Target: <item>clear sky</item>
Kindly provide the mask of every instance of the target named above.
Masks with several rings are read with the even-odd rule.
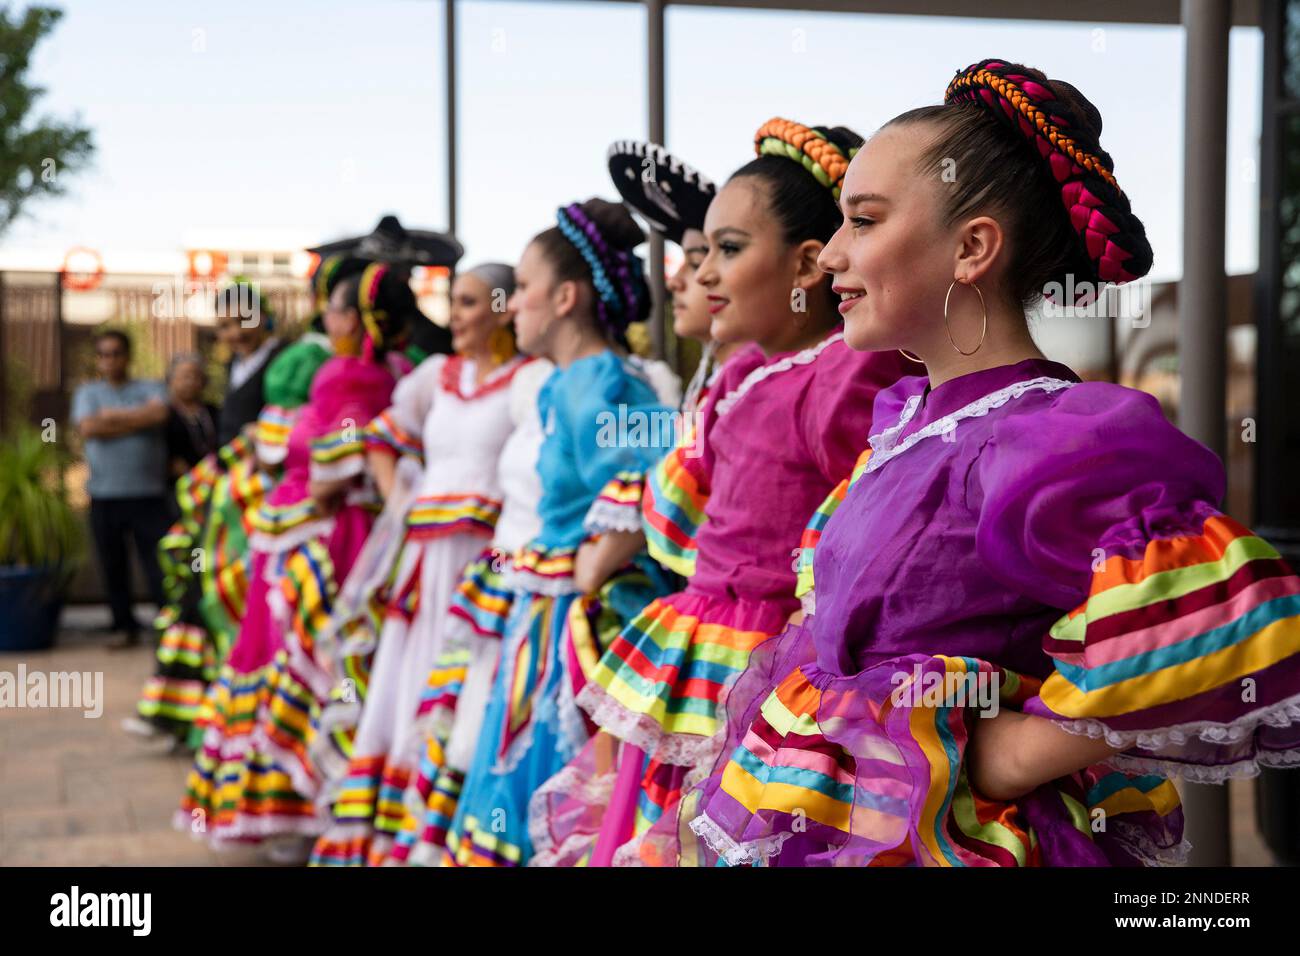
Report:
[[[205,232],[249,229],[325,239],[368,230],[383,212],[396,212],[407,225],[442,229],[446,223],[442,38],[443,6],[438,0],[234,0],[230,2],[63,0],[65,18],[34,61],[34,77],[49,89],[40,108],[59,115],[78,114],[94,131],[98,148],[93,169],[72,179],[67,197],[38,204],[0,240],[0,251],[64,250],[80,243],[104,251],[173,252]],[[667,22],[667,146],[719,181],[751,156],[753,130],[774,114],[813,124],[849,125],[865,135],[905,108],[938,101],[953,70],[992,55],[1031,63],[1082,88],[1104,116],[1103,144],[1116,159],[1116,173],[1148,228],[1155,251],[1153,278],[1175,278],[1181,271],[1182,32],[1180,28],[670,7]],[[552,223],[555,206],[592,195],[616,196],[604,166],[609,142],[646,133],[644,9],[634,4],[462,0],[458,5],[460,54],[460,233],[469,263],[487,258],[513,260],[532,234]],[[1256,268],[1261,41],[1256,29],[1238,28],[1231,34],[1227,268],[1240,273]]]

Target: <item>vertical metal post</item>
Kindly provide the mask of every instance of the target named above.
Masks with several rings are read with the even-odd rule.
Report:
[[[444,33],[446,104],[447,208],[448,233],[455,236],[457,228],[457,117],[456,109],[457,99],[457,68],[455,0],[444,0],[445,8]]]
[[[647,16],[647,94],[648,98],[649,140],[663,145],[665,138],[665,57],[664,36],[665,0],[645,0]],[[651,339],[654,356],[661,359],[665,358],[666,328],[664,253],[663,239],[657,232],[651,231],[649,246],[652,307],[650,326]]]
[[[1226,444],[1226,359],[1225,194],[1228,64],[1229,0],[1182,0],[1181,15],[1185,33],[1184,177],[1183,272],[1179,292],[1180,428],[1224,459]],[[1200,866],[1218,866],[1230,864],[1229,800],[1226,786],[1181,785],[1188,838],[1194,847],[1191,862]]]
[[[1300,110],[1300,99],[1284,86],[1283,78],[1300,55],[1287,49],[1285,23],[1289,4],[1282,0],[1263,0],[1260,6],[1260,27],[1263,38],[1263,85],[1260,154],[1260,241],[1254,300],[1257,332],[1256,371],[1257,376],[1254,515],[1252,523],[1259,536],[1270,543],[1293,567],[1300,567],[1300,492],[1293,478],[1300,466],[1300,427],[1293,410],[1300,407],[1300,387],[1292,370],[1300,366],[1300,335],[1287,327],[1292,315],[1282,315],[1283,274],[1294,258],[1284,259],[1283,202],[1296,192],[1288,174],[1288,126]],[[1255,783],[1256,821],[1267,846],[1279,863],[1290,866],[1300,865],[1300,776],[1283,768],[1264,769]]]
[[[5,347],[5,325],[7,318],[7,311],[5,307],[5,296],[4,273],[0,271],[0,439],[5,435],[8,422],[9,399],[7,374],[8,354]]]

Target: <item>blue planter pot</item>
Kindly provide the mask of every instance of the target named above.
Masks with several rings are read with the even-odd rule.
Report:
[[[47,650],[53,645],[64,600],[62,572],[55,569],[0,566],[0,652]]]

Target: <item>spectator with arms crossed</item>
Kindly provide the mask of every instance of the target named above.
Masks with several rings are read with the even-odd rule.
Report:
[[[157,558],[157,545],[168,524],[165,494],[165,450],[162,427],[168,416],[167,393],[161,382],[130,378],[130,339],[120,331],[99,332],[95,340],[95,365],[101,379],[80,385],[73,398],[71,419],[83,440],[90,471],[87,489],[91,501],[90,518],[96,549],[113,617],[113,629],[122,635],[115,648],[133,647],[139,640],[139,627],[131,608],[132,587],[127,542],[131,538],[147,580],[151,600],[162,606],[162,580]]]

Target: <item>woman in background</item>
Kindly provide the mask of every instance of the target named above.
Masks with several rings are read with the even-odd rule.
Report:
[[[623,207],[595,199],[558,210],[557,225],[537,235],[527,247],[516,270],[516,289],[512,302],[520,348],[557,366],[542,388],[537,404],[545,435],[537,462],[542,485],[540,532],[516,555],[505,584],[516,592],[482,730],[446,840],[448,862],[463,865],[524,865],[532,854],[526,808],[531,793],[581,747],[588,732],[573,702],[611,631],[664,586],[656,568],[638,556],[622,568],[596,599],[584,599],[574,579],[574,555],[585,537],[584,520],[596,505],[600,490],[619,472],[643,472],[664,452],[647,433],[622,435],[613,422],[652,420],[666,413],[648,383],[624,357],[628,325],[646,319],[650,296],[640,260],[631,252],[645,237]]]
[[[182,353],[173,357],[168,367],[167,380],[169,395],[168,419],[164,427],[170,478],[174,480],[182,476],[207,455],[216,450],[216,423],[219,409],[202,398],[208,383],[202,357],[196,353]]]
[[[312,799],[319,783],[305,760],[304,734],[314,710],[328,694],[332,678],[315,657],[315,637],[328,619],[336,582],[343,579],[369,531],[376,499],[365,483],[363,426],[389,403],[395,382],[386,353],[401,342],[401,305],[412,293],[380,263],[339,283],[330,298],[324,322],[335,354],[314,375],[310,397],[289,431],[283,476],[253,519],[247,607],[237,640],[220,675],[209,690],[203,740],[176,823],[215,842],[313,836],[320,830]],[[296,839],[284,845],[294,857],[305,856],[306,845]]]

